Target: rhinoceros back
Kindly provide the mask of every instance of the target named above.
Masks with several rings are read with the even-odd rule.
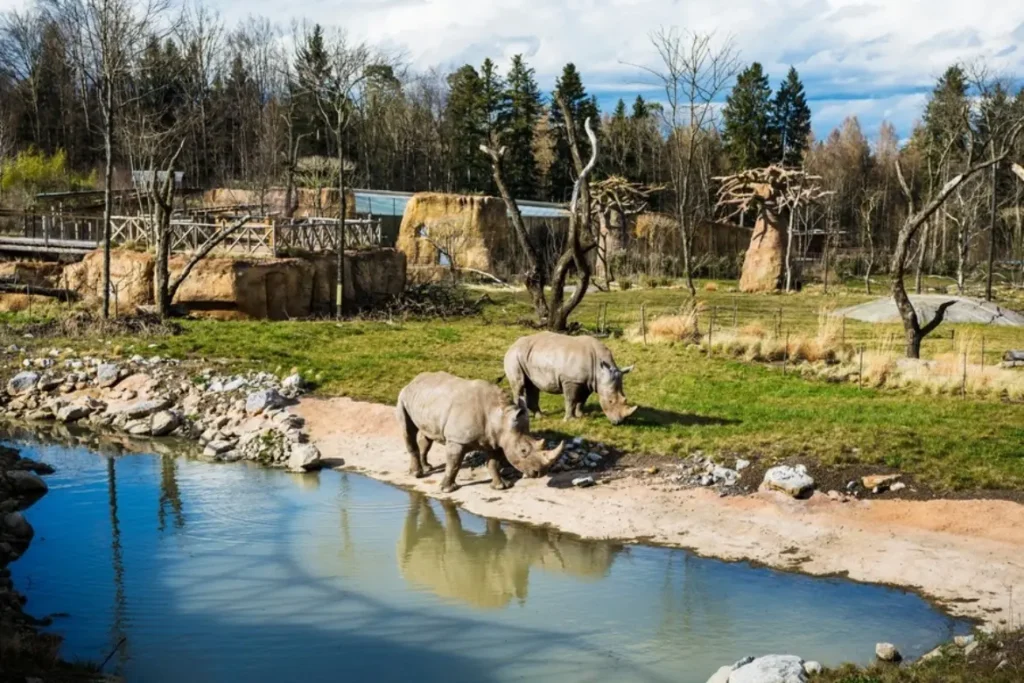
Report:
[[[399,410],[403,410],[416,427],[432,440],[465,444],[487,445],[493,432],[491,422],[495,409],[499,411],[506,401],[500,389],[492,384],[481,380],[466,380],[444,372],[421,373],[401,391],[399,399]]]
[[[596,339],[586,336],[573,336],[544,332],[519,339],[514,346],[517,359],[530,381],[540,390],[559,394],[563,384],[567,382],[595,387],[595,369],[601,360],[611,361],[611,352]]]

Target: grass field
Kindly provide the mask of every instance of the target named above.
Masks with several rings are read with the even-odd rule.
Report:
[[[772,461],[796,456],[810,463],[884,465],[913,474],[923,485],[942,490],[985,489],[1024,490],[1024,404],[947,396],[923,396],[900,390],[876,390],[785,375],[779,367],[708,357],[692,346],[661,344],[643,345],[612,337],[607,342],[620,365],[637,364],[625,383],[628,398],[643,407],[627,424],[613,428],[602,416],[593,397],[584,420],[563,423],[561,396],[542,396],[544,415],[533,428],[565,436],[582,435],[629,453],[675,456],[699,449],[714,455],[746,454]],[[184,334],[146,339],[110,339],[105,348],[122,347],[124,353],[228,360],[232,366],[284,371],[296,367],[317,380],[317,393],[392,403],[401,387],[420,371],[444,370],[467,377],[495,380],[502,374],[502,356],[512,340],[531,331],[517,322],[531,315],[524,295],[492,290],[481,316],[448,320],[389,322],[350,321],[242,322],[184,321]],[[728,293],[731,283],[718,283],[718,290],[699,292],[706,312],[716,309],[717,326],[732,327],[734,312],[739,325],[757,322],[774,333],[779,308],[783,309],[780,329],[796,334],[815,330],[821,308],[832,309],[867,300],[864,295],[807,293],[787,296],[753,296]],[[573,319],[593,330],[605,305],[610,329],[619,330],[637,323],[642,303],[648,318],[678,310],[687,300],[686,290],[661,288],[589,294]],[[1024,330],[959,326],[942,327],[924,346],[925,355],[941,353],[951,344],[948,334],[986,335],[988,362],[995,362],[1006,347],[1024,348]],[[846,333],[851,344],[875,344],[900,328],[849,322]],[[96,347],[96,340],[70,340],[72,344]],[[53,345],[56,340],[39,340],[40,344]]]

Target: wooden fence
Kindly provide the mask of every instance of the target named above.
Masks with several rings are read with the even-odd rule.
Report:
[[[310,218],[306,219],[253,219],[234,231],[213,251],[217,253],[261,257],[283,256],[298,252],[333,252],[341,240],[341,227],[337,219]],[[76,216],[55,213],[51,214],[0,214],[0,251],[21,252],[80,254],[96,249],[103,244],[102,218],[97,216]],[[197,250],[219,231],[230,225],[234,218],[212,221],[205,219],[176,218],[171,221],[171,252],[191,252]],[[146,216],[112,216],[111,221],[111,245],[147,248],[152,244],[153,233],[150,219]],[[345,220],[345,248],[381,246],[382,241],[381,221],[371,218]]]

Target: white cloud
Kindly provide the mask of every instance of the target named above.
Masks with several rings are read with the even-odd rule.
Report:
[[[231,23],[250,14],[264,15],[284,25],[297,18],[344,28],[355,38],[401,49],[416,67],[478,63],[488,55],[504,66],[514,53],[525,52],[544,90],[549,90],[565,62],[574,61],[584,75],[584,82],[605,99],[621,94],[631,100],[647,80],[632,64],[653,64],[656,60],[647,35],[662,25],[733,36],[745,62],[762,61],[775,86],[792,63],[800,72],[819,118],[816,129],[849,113],[874,118],[888,112],[908,124],[914,117],[910,110],[950,62],[988,56],[999,71],[1024,74],[1024,49],[1013,49],[1024,40],[1024,2],[999,0],[782,0],[766,3],[761,0],[364,0],[310,0],[300,4],[266,0],[207,0]],[[865,131],[877,128],[877,121],[865,120]],[[16,1],[0,0],[1,8]]]

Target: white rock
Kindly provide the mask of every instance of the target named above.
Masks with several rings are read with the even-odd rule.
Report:
[[[135,403],[125,408],[122,412],[130,419],[136,419],[146,417],[163,410],[169,408],[172,404],[170,400],[166,398],[158,398]]]
[[[246,399],[244,406],[245,412],[250,415],[256,415],[266,410],[278,407],[284,404],[284,398],[274,389],[265,389],[249,394]]]
[[[101,365],[97,368],[96,383],[99,387],[104,388],[112,387],[117,384],[120,378],[120,369],[116,364],[106,363]]]
[[[716,483],[722,483],[731,486],[737,482],[740,476],[737,471],[724,467],[716,465],[712,470],[711,475],[715,480]]]
[[[792,467],[783,465],[770,468],[765,474],[762,487],[771,490],[781,491],[795,498],[800,498],[810,493],[814,487],[814,479],[807,474],[805,466],[799,465]]]
[[[808,679],[803,666],[803,660],[799,657],[792,655],[768,655],[758,658],[733,670],[728,679],[729,683],[805,683]]]
[[[291,446],[290,453],[288,460],[288,469],[292,471],[299,472],[305,471],[316,468],[319,464],[321,455],[318,449],[313,444],[295,444]]]
[[[585,476],[583,477],[579,477],[572,479],[572,485],[575,487],[586,488],[595,485],[595,479],[591,476]]]
[[[920,661],[927,661],[943,656],[943,650],[942,646],[939,646],[925,654],[921,656]]]
[[[968,635],[954,636],[954,643],[959,647],[963,648],[975,641],[975,637],[972,633]]]
[[[204,455],[211,456],[216,456],[226,452],[234,448],[234,442],[226,440],[214,440],[206,444],[204,451]]]
[[[60,408],[56,413],[56,417],[59,422],[70,423],[75,422],[88,416],[92,411],[84,405],[70,404]]]
[[[18,373],[7,382],[7,390],[9,394],[16,395],[24,394],[30,392],[36,385],[39,379],[39,374],[32,371],[24,371]]]
[[[896,482],[890,486],[890,491],[897,492],[906,488],[907,486],[904,482]]]
[[[901,655],[895,645],[888,643],[876,643],[875,652],[877,658],[882,661],[893,662],[897,662],[901,660]]]
[[[236,377],[227,382],[222,385],[221,391],[228,392],[238,390],[246,386],[248,381],[241,377]]]
[[[823,669],[822,665],[816,661],[805,661],[803,664],[804,671],[809,675],[820,673]]]
[[[154,436],[165,436],[174,430],[179,425],[179,419],[176,414],[168,410],[163,410],[153,415],[151,419],[151,434]]]
[[[742,458],[738,458],[735,463],[735,471],[741,471],[746,468],[750,466],[750,461]]]
[[[130,422],[125,426],[125,431],[131,435],[142,436],[151,435],[151,430],[150,421],[143,419],[134,421]]]
[[[980,645],[978,641],[973,641],[966,645],[963,651],[965,656],[970,656]]]
[[[294,392],[299,392],[303,390],[305,386],[305,382],[299,373],[294,373],[283,379],[281,385],[283,390]]]
[[[733,672],[733,666],[727,665],[722,667],[708,679],[707,683],[729,683],[730,674]]]

